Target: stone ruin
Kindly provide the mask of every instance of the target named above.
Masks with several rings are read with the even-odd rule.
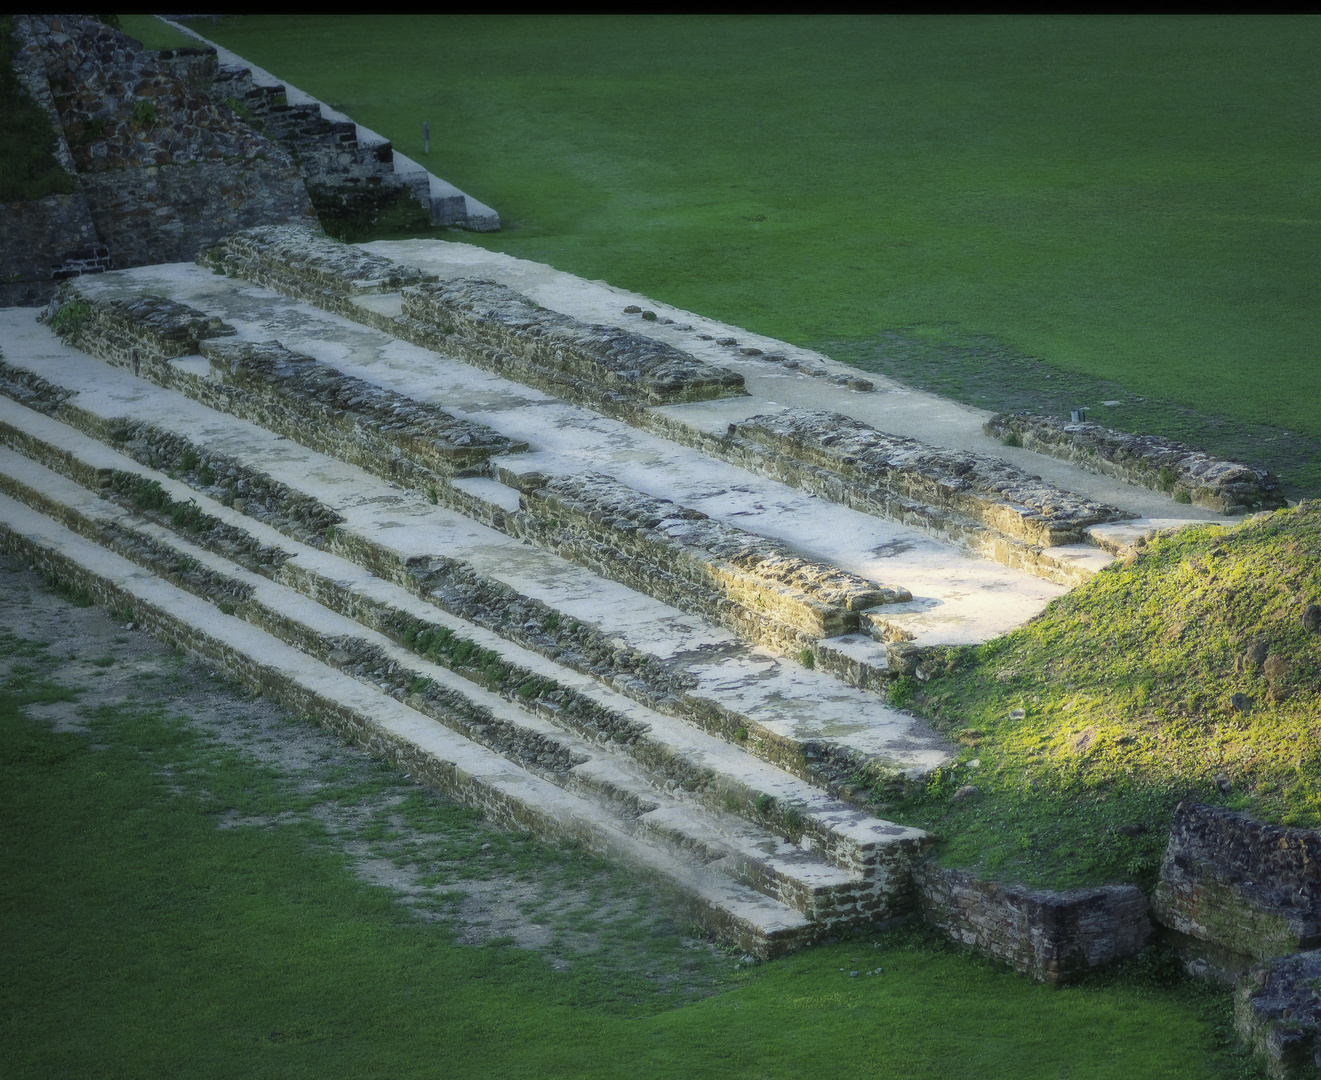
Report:
[[[499,223],[469,221],[462,193],[449,192],[433,205],[434,177],[395,153],[390,143],[315,103],[291,102],[284,86],[256,79],[251,68],[220,63],[213,47],[148,51],[124,34],[86,15],[27,15],[15,17],[15,73],[32,99],[50,118],[57,160],[75,181],[76,192],[6,205],[0,216],[0,256],[5,264],[0,303],[46,303],[59,280],[112,269],[192,259],[199,250],[238,230],[264,224],[349,218],[367,220],[402,198],[430,223],[490,229]]]
[[[1238,1025],[1280,1075],[1306,1075],[1314,1052],[1317,833],[1263,826],[1226,811],[1181,806],[1153,902],[1132,885],[1054,892],[989,882],[930,863],[923,831],[876,816],[870,792],[950,764],[957,751],[881,694],[896,676],[938,677],[944,649],[1004,633],[1162,528],[1279,503],[1273,476],[1177,447],[1004,416],[953,446],[890,433],[869,401],[883,392],[848,372],[658,320],[629,321],[641,308],[555,310],[503,279],[337,243],[311,227],[216,218],[179,226],[196,261],[70,278],[36,324],[30,312],[0,311],[0,546],[75,585],[143,626],[505,823],[580,842],[669,882],[699,924],[758,957],[914,912],[955,939],[1037,978],[1059,982],[1141,950],[1160,926],[1199,970],[1239,981]],[[121,119],[101,151],[79,144],[79,177],[112,159],[121,168],[221,177],[227,159]],[[175,113],[215,122],[214,145],[243,153],[260,145],[204,97],[178,97],[213,60],[205,52],[143,60],[140,73]],[[312,220],[294,153],[267,143],[271,216]],[[1059,461],[1046,480],[996,452],[1008,436]],[[51,101],[67,133],[96,115],[82,91]],[[49,18],[41,26],[49,87],[66,43]],[[94,177],[79,195],[92,223],[107,205]],[[146,262],[172,234],[165,226],[138,251]],[[112,34],[88,29],[104,52],[119,48]]]

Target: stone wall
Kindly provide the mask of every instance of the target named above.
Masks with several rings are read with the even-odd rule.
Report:
[[[1262,468],[1220,459],[1162,437],[1119,432],[1091,422],[1065,423],[1049,417],[1027,414],[996,414],[983,426],[986,435],[1066,460],[1090,470],[1170,493],[1176,502],[1193,503],[1227,514],[1240,514],[1256,510],[1277,509],[1286,505],[1277,477]]]
[[[927,862],[915,874],[919,909],[925,919],[955,940],[987,956],[1002,960],[1021,972],[1048,982],[1065,981],[1143,950],[1151,936],[1146,898],[1136,886],[1111,886],[1055,892],[979,880],[966,871],[945,869]]]
[[[786,410],[770,415],[755,416],[729,426],[729,435],[744,439],[807,464],[825,468],[848,483],[865,489],[880,488],[968,517],[1007,536],[1034,544],[1050,546],[1083,542],[1085,527],[1132,516],[1114,507],[1062,490],[997,458],[935,447],[912,438],[890,435],[846,415],[829,411]]]
[[[6,276],[0,301],[38,303],[50,297],[52,281],[107,269],[193,258],[199,248],[231,232],[265,222],[297,220],[315,224],[315,214],[298,168],[288,152],[205,95],[205,80],[215,69],[215,56],[188,49],[162,55],[144,49],[123,34],[86,16],[18,16],[14,69],[36,102],[46,108],[57,136],[56,157],[79,183],[79,193],[3,207],[0,246]]]
[[[651,405],[700,400],[744,394],[743,377],[730,370],[707,364],[668,344],[615,327],[587,324],[540,306],[506,286],[489,281],[463,279],[409,287],[403,291],[403,315],[497,349],[532,366],[559,371],[626,394]]]
[[[1278,960],[1256,965],[1240,983],[1235,993],[1234,1006],[1236,1032],[1264,1061],[1272,1080],[1299,1080],[1321,1078],[1321,1040],[1318,1035],[1321,1024],[1321,951],[1309,951]]]
[[[1321,832],[1266,824],[1229,810],[1183,801],[1176,809],[1151,908],[1157,921],[1186,938],[1192,952],[1200,942],[1229,955],[1225,962],[1213,951],[1209,962],[1218,968],[1235,957],[1265,959],[1321,946]]]

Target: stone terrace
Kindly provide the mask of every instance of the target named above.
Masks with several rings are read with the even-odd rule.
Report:
[[[769,341],[737,346],[738,332],[676,313],[640,320],[638,298],[454,243],[352,249],[278,229],[234,236],[198,266],[144,267],[77,283],[37,325],[28,311],[0,311],[0,543],[297,709],[347,734],[498,820],[578,841],[672,881],[702,924],[758,956],[914,909],[925,835],[866,808],[872,789],[947,764],[953,750],[880,693],[899,674],[934,677],[943,646],[981,641],[1013,628],[1151,530],[1178,523],[1150,493],[1019,453],[1006,464],[970,418],[918,419],[925,441],[894,420],[899,392]]]

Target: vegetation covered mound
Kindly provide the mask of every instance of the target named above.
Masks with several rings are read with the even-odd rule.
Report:
[[[1321,601],[1321,502],[1311,502],[1232,525],[1201,525],[1156,538],[1129,558],[1053,603],[1039,618],[993,642],[948,653],[944,673],[923,684],[908,678],[895,685],[894,697],[923,713],[964,747],[958,764],[901,791],[878,789],[876,797],[895,819],[933,829],[941,836],[940,858],[949,865],[975,866],[997,878],[1060,887],[1114,881],[1154,882],[1173,806],[1186,797],[1242,809],[1264,820],[1314,828],[1321,822],[1321,633],[1316,627]]]
[[[53,154],[55,135],[47,115],[33,102],[13,71],[12,62],[17,44],[12,36],[13,16],[2,16],[0,20],[0,202],[38,199],[51,194],[68,193],[75,190],[75,182],[59,165]]]

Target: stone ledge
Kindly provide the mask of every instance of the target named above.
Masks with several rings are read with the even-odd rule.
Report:
[[[65,287],[40,318],[52,325],[61,336],[76,338],[79,343],[101,341],[103,349],[113,349],[121,366],[132,367],[143,359],[166,360],[199,353],[202,340],[235,335],[235,329],[216,317],[164,297],[147,295],[128,300],[90,301],[77,292],[75,285]],[[59,314],[67,309],[68,321],[60,325]],[[74,305],[87,305],[83,313]]]
[[[832,637],[858,630],[858,612],[879,604],[911,601],[908,590],[886,588],[836,568],[801,558],[779,542],[712,520],[704,514],[640,493],[601,473],[555,478],[520,495],[524,508],[543,522],[555,521],[552,532],[562,523],[572,532],[585,533],[588,539],[609,545],[642,564],[654,566],[727,597],[759,616],[781,621],[813,637]]]
[[[826,469],[863,493],[879,489],[965,516],[1001,534],[1033,545],[1054,546],[1083,542],[1086,527],[1134,516],[1116,508],[1060,489],[1001,460],[977,454],[931,446],[912,438],[890,435],[839,412],[792,410],[756,416],[729,426],[729,434],[806,463]]]
[[[611,326],[585,324],[566,315],[545,309],[508,287],[490,281],[461,279],[403,289],[403,316],[502,350],[528,364],[592,381],[600,387],[622,392],[651,404],[689,402],[745,394],[742,375],[703,362],[663,342]]]
[[[404,287],[434,280],[434,276],[337,241],[307,227],[293,226],[264,226],[232,234],[213,247],[198,254],[198,262],[218,271],[232,274],[289,291],[284,285],[323,290],[340,297],[398,291]]]
[[[1152,906],[1154,917],[1167,928],[1240,956],[1264,959],[1321,946],[1321,832],[1266,824],[1234,811],[1185,801],[1176,808]]]
[[[306,356],[291,352],[277,342],[264,343],[207,341],[201,345],[201,352],[211,364],[214,375],[238,388],[271,396],[309,422],[345,428],[366,441],[382,440],[442,475],[478,466],[494,454],[525,453],[528,444],[512,440],[479,423],[456,418],[433,405],[412,399],[343,373]]]
[[[1275,1080],[1299,1080],[1321,1076],[1321,1040],[1317,1038],[1321,1020],[1321,951],[1309,951],[1254,966],[1238,986],[1234,996],[1235,1031],[1264,1061],[1269,1075]]]
[[[1151,936],[1146,899],[1137,886],[1117,885],[1061,891],[1049,891],[979,880],[969,872],[943,868],[929,861],[915,872],[918,906],[925,920],[959,942],[1045,982],[1060,982],[1075,979],[1089,970],[1140,952]]]
[[[1192,503],[1230,515],[1286,506],[1278,478],[1262,468],[1225,460],[1162,437],[1119,432],[1091,422],[1067,423],[1040,415],[1003,413],[994,416],[983,425],[984,433],[1001,441],[1014,440],[1027,449],[1066,460],[1092,472],[1115,476],[1139,485],[1170,493],[1176,502]]]

